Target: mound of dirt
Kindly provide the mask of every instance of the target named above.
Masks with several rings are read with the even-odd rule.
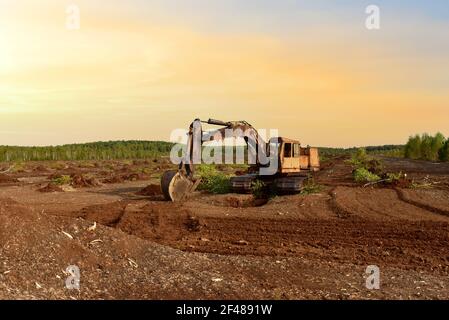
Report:
[[[44,172],[49,172],[49,169],[46,167],[42,165],[39,165],[33,168],[34,173],[35,172],[41,172],[46,173]]]
[[[64,192],[64,190],[59,186],[55,184],[50,182],[45,186],[41,188],[38,189],[39,192],[47,193],[56,192]]]
[[[248,198],[249,197],[243,197],[245,198],[234,196],[230,196],[226,198],[226,200],[227,204],[232,207],[236,208],[255,207],[261,206],[266,204],[268,201],[268,199],[262,198],[256,198],[252,196]]]
[[[151,177],[145,174],[137,173],[127,173],[122,175],[122,179],[126,181],[132,181],[147,180]]]
[[[48,181],[49,180],[53,180],[61,178],[64,175],[70,176],[72,175],[79,174],[79,172],[77,171],[75,172],[71,171],[67,172],[61,171],[57,171],[59,172],[55,172],[47,176]]]
[[[129,204],[124,201],[118,201],[116,202],[89,206],[84,208],[80,211],[78,216],[91,221],[97,222],[104,225],[109,226],[115,226],[120,220],[124,214],[126,206]]]
[[[160,246],[154,243],[130,236],[118,230],[98,225],[92,229],[92,222],[81,219],[64,218],[45,215],[28,207],[9,199],[0,198],[0,254],[1,258],[0,271],[0,299],[130,299],[183,298],[191,287],[196,289],[188,297],[198,298],[212,296],[209,290],[200,288],[215,275],[205,270],[211,269],[209,258],[201,256],[192,256],[177,250]],[[66,289],[67,267],[76,265],[81,273],[80,291]],[[229,290],[228,298],[235,295],[236,290]]]
[[[132,172],[132,173],[128,172],[127,173],[117,174],[106,178],[102,180],[102,182],[107,184],[122,183],[126,181],[130,181],[149,180],[150,176],[145,174],[137,173]],[[126,172],[128,170],[121,170]]]
[[[93,187],[100,186],[101,184],[96,178],[92,177],[87,178],[81,174],[73,174],[69,177],[71,177],[71,184],[74,188]]]
[[[124,179],[119,175],[116,175],[109,177],[102,180],[102,183],[111,184],[119,183],[123,183],[124,181]]]
[[[136,194],[146,196],[152,196],[161,195],[162,193],[160,185],[152,184],[149,185],[136,193]]]
[[[15,183],[20,181],[16,178],[9,176],[11,175],[4,174],[0,174],[0,183]]]
[[[387,186],[390,186],[394,188],[408,188],[412,185],[413,181],[412,179],[404,178],[400,178],[402,179],[395,180]]]
[[[205,197],[204,201],[213,205],[223,207],[242,208],[257,207],[262,206],[268,203],[268,199],[256,199],[253,195],[249,194],[234,194],[230,195],[225,194],[221,195],[211,195]]]
[[[185,234],[201,230],[201,222],[198,218],[194,217],[190,211],[177,206],[174,206],[170,203],[152,203],[140,208],[128,207],[116,227],[125,232],[146,239],[151,239],[157,242],[162,241],[165,243],[182,239]]]

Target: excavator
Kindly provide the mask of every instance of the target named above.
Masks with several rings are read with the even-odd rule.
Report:
[[[299,141],[283,137],[272,137],[267,144],[255,129],[247,121],[224,121],[212,119],[205,121],[195,118],[189,128],[185,154],[180,162],[177,170],[169,170],[163,173],[161,180],[161,189],[166,200],[174,202],[179,202],[185,199],[195,191],[201,181],[200,178],[195,178],[194,174],[195,170],[194,165],[200,163],[203,143],[207,141],[223,140],[227,133],[232,132],[238,133],[236,137],[242,137],[247,145],[249,155],[252,151],[251,163],[246,174],[230,178],[232,190],[237,193],[247,193],[251,191],[256,181],[261,181],[266,186],[274,186],[279,193],[296,193],[302,190],[304,182],[308,177],[310,172],[318,171],[320,167],[318,149],[310,146],[302,147]],[[213,131],[205,132],[202,128],[202,123],[221,127]]]

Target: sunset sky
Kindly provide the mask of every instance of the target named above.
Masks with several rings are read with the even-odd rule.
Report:
[[[47,145],[104,140],[168,140],[173,129],[186,127],[195,119],[247,120],[257,128],[279,129],[280,135],[298,139],[305,144],[321,146],[350,146],[404,143],[410,134],[425,132],[449,134],[449,1],[357,1],[345,0],[313,1],[287,0],[94,0],[0,0],[0,145]],[[367,30],[365,8],[371,4],[380,6],[380,30]],[[80,7],[80,30],[66,29],[66,7],[73,3]]]

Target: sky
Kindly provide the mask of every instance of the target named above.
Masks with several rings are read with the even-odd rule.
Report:
[[[107,140],[168,140],[173,129],[187,128],[193,119],[247,120],[257,129],[278,129],[280,135],[300,140],[305,145],[344,147],[404,143],[409,135],[424,132],[449,134],[449,5],[446,0],[423,1],[281,0],[126,0],[71,0],[0,0],[0,145],[50,145]],[[380,30],[370,30],[364,25],[368,15],[365,11],[370,4],[380,8]],[[71,4],[79,8],[80,29],[67,29],[67,19],[72,17],[66,10]]]

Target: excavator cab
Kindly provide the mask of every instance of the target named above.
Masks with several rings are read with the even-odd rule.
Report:
[[[303,148],[299,142],[291,139],[282,138],[283,142],[282,144],[280,173],[296,173],[301,171],[318,171],[320,166],[319,162],[318,149],[310,147]]]
[[[292,175],[300,173],[302,171],[318,171],[320,166],[319,160],[318,149],[309,146],[305,147],[302,147],[299,141],[283,137],[278,138],[278,145],[279,165],[278,174]]]

